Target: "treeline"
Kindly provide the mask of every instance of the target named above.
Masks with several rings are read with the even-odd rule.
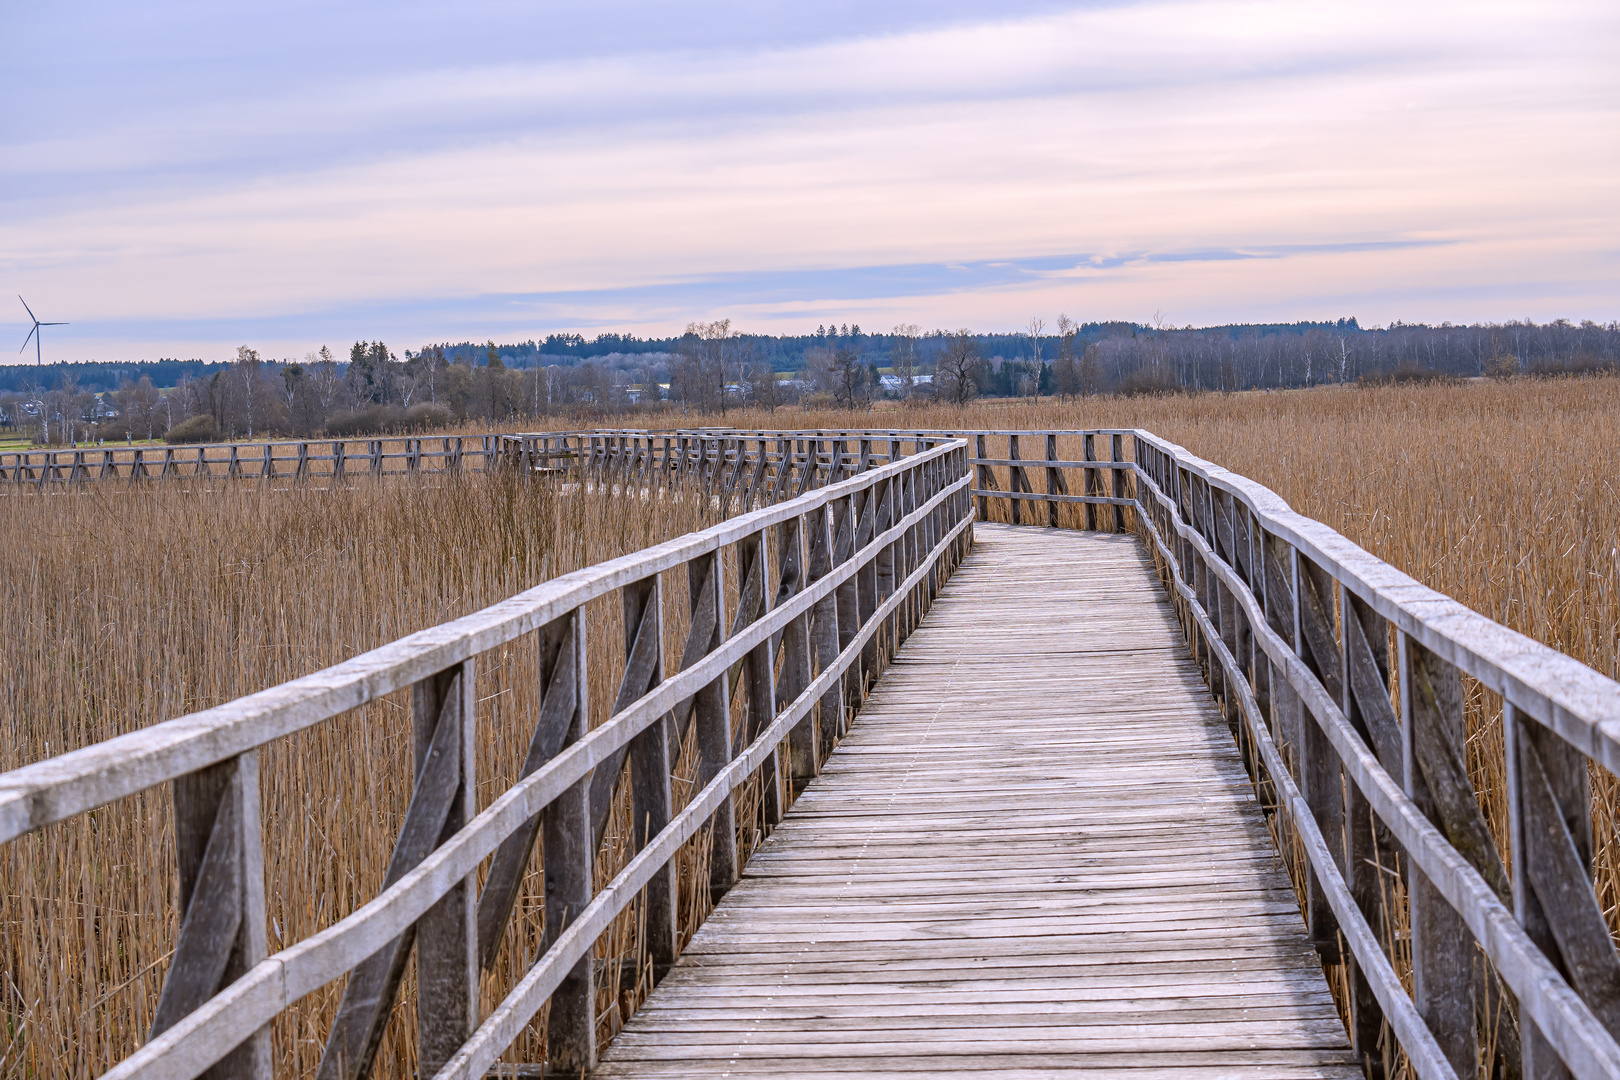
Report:
[[[53,389],[64,379],[69,379],[82,390],[99,394],[145,378],[156,388],[174,387],[184,381],[206,378],[227,367],[229,361],[211,362],[200,360],[159,359],[155,361],[61,363],[37,367],[31,364],[0,366],[0,394]]]
[[[908,324],[870,335],[855,324],[825,325],[802,337],[743,334],[727,320],[691,324],[680,337],[644,339],[618,334],[560,334],[514,345],[449,343],[397,354],[381,341],[355,342],[343,360],[323,348],[300,361],[264,359],[245,345],[230,363],[166,360],[136,364],[76,364],[0,369],[0,426],[52,443],[97,439],[230,440],[264,435],[333,436],[430,429],[457,422],[568,414],[584,419],[652,408],[723,412],[736,405],[864,405],[881,398],[929,398],[960,402],[975,397],[1163,393],[1304,387],[1332,383],[1549,375],[1614,370],[1620,366],[1620,324],[1583,321],[1363,328],[1355,321],[1187,328],[1099,322],[1078,324],[1061,315],[1051,330],[1037,318],[1019,335],[931,330]]]

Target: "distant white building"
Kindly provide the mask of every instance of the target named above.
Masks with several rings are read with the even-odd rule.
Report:
[[[903,378],[894,374],[880,375],[879,381],[884,392],[898,394],[905,385]],[[912,386],[931,385],[933,379],[933,375],[912,375],[911,380]]]

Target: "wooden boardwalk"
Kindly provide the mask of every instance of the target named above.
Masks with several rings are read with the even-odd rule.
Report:
[[[1133,537],[977,524],[977,545],[885,674],[851,732],[661,983],[604,1054],[599,1077],[946,1074],[1033,1077],[1078,1070],[1097,1077],[1355,1077],[1360,1075],[1230,735],[1200,679],[1143,550]]]

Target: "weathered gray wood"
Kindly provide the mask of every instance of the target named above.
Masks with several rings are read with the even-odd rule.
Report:
[[[1324,837],[1331,846],[1341,875],[1344,871],[1345,804],[1342,770],[1336,750],[1315,718],[1306,713],[1302,722],[1298,750],[1300,788]],[[1339,684],[1328,677],[1337,670],[1330,623],[1324,628],[1325,613],[1320,598],[1321,585],[1308,563],[1292,552],[1289,591],[1294,602],[1295,650],[1333,695]],[[1306,915],[1312,941],[1326,963],[1342,962],[1338,925],[1313,870],[1308,886]]]
[[[859,512],[859,495],[833,501],[834,527],[834,545],[832,564],[838,566],[850,559],[855,551]],[[855,639],[860,623],[860,598],[861,576],[857,574],[841,584],[835,592],[839,651],[843,650]],[[851,714],[859,708],[864,696],[864,681],[859,658],[842,679],[846,711]]]
[[[1058,457],[1057,437],[1054,432],[1046,435],[1046,490],[1048,494],[1069,494]],[[1048,501],[1048,526],[1058,527],[1060,520],[1057,501]]]
[[[1116,467],[1111,470],[1112,483],[1111,488],[1111,497],[1115,499],[1127,499],[1126,482],[1126,470]],[[1123,459],[1123,435],[1119,433],[1111,434],[1111,460],[1117,463]],[[1115,503],[1113,507],[1114,532],[1125,532],[1125,520],[1123,504]]]
[[[731,694],[726,674],[695,694],[696,747],[698,756],[697,785],[706,786],[733,758],[730,712]],[[724,642],[724,563],[717,552],[688,564],[689,606],[693,631],[689,641],[700,642],[703,654],[719,647]],[[710,888],[717,894],[734,885],[738,872],[734,802],[727,796],[715,816],[710,854]],[[707,635],[699,639],[699,626],[709,627]],[[688,666],[683,655],[683,669]]]
[[[777,713],[775,690],[775,648],[769,640],[749,651],[746,657],[744,675],[747,687],[746,740],[751,743],[772,723]],[[757,617],[763,617],[770,607],[770,594],[765,574],[769,559],[766,544],[767,532],[762,531],[739,542],[739,559],[750,568],[747,572],[748,579],[759,582],[759,600],[749,608],[759,611]],[[781,772],[776,755],[773,751],[761,772],[762,810],[765,826],[772,827],[780,821],[786,808],[786,800],[780,780]],[[737,621],[743,625],[745,609],[740,604]],[[748,621],[753,622],[756,616],[750,615]]]
[[[181,930],[154,1016],[149,1038],[158,1036],[265,957],[266,948],[257,753],[252,751],[174,782]],[[267,1080],[271,1074],[269,1030],[263,1027],[203,1075],[213,1080],[236,1078]]]
[[[1009,492],[1022,493],[1030,491],[1027,478],[1021,465],[1015,464],[1009,467]],[[1009,447],[1008,459],[1014,462],[1020,461],[1018,434],[1012,433],[1007,436]],[[1021,525],[1021,500],[1014,499],[1009,502],[1010,521],[1014,525]]]
[[[576,640],[576,629],[581,617],[578,611],[542,628],[537,634],[543,691],[542,705],[519,776],[529,776],[551,759],[570,741],[578,737],[581,684],[578,677],[581,664],[574,662],[575,653],[583,651],[583,642]],[[536,815],[501,845],[493,859],[478,906],[478,932],[482,965],[487,971],[494,964],[541,825],[541,815]]]
[[[815,673],[832,667],[841,648],[837,594],[833,593],[818,602],[811,612],[809,631]],[[825,505],[805,518],[811,531],[807,580],[812,583],[828,575],[834,566],[834,513],[832,505]],[[845,730],[844,689],[841,680],[824,693],[818,705],[816,720],[818,735],[816,756],[823,759]]]
[[[1351,672],[1356,634],[1362,633],[1360,656],[1365,662],[1363,694],[1353,693],[1351,677],[1344,678],[1341,710],[1362,736],[1364,743],[1378,752],[1381,740],[1388,755],[1385,762],[1396,765],[1401,761],[1399,732],[1379,724],[1386,719],[1393,723],[1393,707],[1387,695],[1387,655],[1383,649],[1374,655],[1364,639],[1369,630],[1383,646],[1387,632],[1381,619],[1369,610],[1358,612],[1347,589],[1339,589],[1340,644],[1340,672]],[[1378,830],[1365,796],[1352,785],[1345,792],[1345,877],[1358,908],[1371,926],[1383,928],[1390,924],[1383,911],[1384,897],[1389,888],[1382,867],[1399,868],[1387,836],[1382,844],[1375,835]],[[1346,957],[1349,970],[1352,1042],[1370,1077],[1382,1077],[1385,1057],[1380,1046],[1384,1021],[1382,1011],[1359,958],[1352,952]]]
[[[986,464],[978,464],[977,469],[977,489],[984,491],[995,491],[999,488],[992,468]],[[982,433],[975,436],[977,459],[981,461],[987,458],[986,436]],[[981,521],[988,520],[988,499],[980,493],[978,505],[978,517]]]
[[[1560,1055],[1589,1075],[1607,1075],[1620,1070],[1620,1048],[1568,989],[1475,868],[1454,850],[1382,769],[1360,735],[1323,690],[1320,683],[1279,637],[1267,630],[1263,643],[1269,659],[1285,668],[1288,677],[1344,759],[1347,778],[1366,794],[1376,813],[1445,898],[1491,945],[1493,966],[1521,1003],[1548,1032]],[[1312,864],[1325,865],[1329,854],[1324,850],[1320,859],[1312,853]],[[1437,1047],[1432,1059],[1443,1062]],[[1183,537],[1191,532],[1177,525]]]
[[[1084,496],[1093,497],[1100,496],[1102,492],[1101,475],[1095,467],[1087,467],[1082,470]],[[1088,432],[1083,437],[1083,455],[1086,462],[1092,462],[1096,460],[1095,434]],[[1087,503],[1085,513],[1085,529],[1092,530],[1099,528],[1099,512],[1094,505]]]
[[[807,688],[811,678],[809,613],[789,622],[780,636],[781,666],[775,690],[776,702],[790,702]],[[797,517],[783,524],[778,531],[781,588],[785,592],[791,587],[795,594],[807,582],[806,519]],[[797,787],[815,776],[819,768],[818,754],[819,734],[816,718],[813,712],[791,731],[788,741],[789,753],[789,772]]]
[[[417,747],[416,784],[384,878],[385,889],[422,861],[439,842],[463,784],[461,752],[465,737],[460,711],[462,701],[461,680],[471,681],[470,665],[465,664],[452,675],[448,686],[438,685],[429,692],[443,703],[430,743]],[[323,1051],[317,1074],[324,1080],[354,1080],[368,1075],[417,931],[415,923],[352,970]]]
[[[642,696],[660,680],[663,665],[661,639],[661,615],[658,602],[658,576],[653,576],[626,583],[622,590],[624,616],[626,661],[613,711],[618,713]],[[604,835],[613,797],[625,759],[631,750],[628,746],[614,753],[605,766],[597,769],[592,777],[590,797],[595,843],[599,846]],[[667,725],[657,724],[659,736],[664,739],[663,758],[669,758],[668,744],[670,740]]]
[[[653,995],[604,1054],[598,1074],[637,1078],[674,1068],[741,1072],[768,1058],[775,1072],[814,1071],[827,1055],[841,1055],[851,1073],[923,1072],[936,1075],[1017,1063],[1030,1053],[1113,1053],[1141,1065],[1164,1047],[1201,1048],[1207,1065],[1246,1074],[1244,1054],[1315,1052],[1323,1076],[1356,1076],[1343,1033],[1295,912],[1290,889],[1270,855],[1255,850],[1265,832],[1230,737],[1178,647],[1176,622],[1130,538],[980,525],[977,546],[898,653],[851,730]],[[1216,852],[1228,855],[1227,886],[1203,885]],[[1033,662],[1041,664],[1052,682],[1002,677]],[[1162,783],[1110,782],[1134,764]],[[1008,828],[1038,819],[1029,842],[1010,843]],[[1098,861],[1104,849],[1135,863]],[[1070,570],[1056,577],[1043,571],[1056,561]]]
[[[1620,1035],[1620,961],[1591,885],[1592,844],[1588,769],[1577,753],[1544,729],[1520,723],[1517,740],[1525,875],[1533,914],[1525,923],[1537,927],[1542,943],[1549,939],[1553,949],[1543,947],[1609,1032]],[[1539,1061],[1546,1049],[1539,1036],[1533,1053]]]
[[[1420,871],[1414,870],[1408,883],[1412,943],[1413,999],[1446,1055],[1460,1076],[1474,1075],[1478,1068],[1473,937],[1459,916]],[[1414,757],[1411,794],[1418,807],[1444,829],[1448,816],[1465,824],[1470,815],[1458,805],[1464,798],[1478,810],[1465,770],[1457,773],[1461,744],[1448,745],[1453,736],[1460,737],[1463,723],[1461,689],[1455,669],[1419,646],[1409,646],[1412,651],[1408,667],[1412,677],[1412,738]],[[1486,853],[1476,847],[1470,862]]]
[[[589,802],[589,783],[582,778],[546,808],[542,815],[545,897],[543,951],[555,944],[565,929],[574,925],[592,898],[595,848]],[[563,735],[558,750],[584,736],[589,717],[585,611],[581,608],[571,616],[542,629],[539,636],[541,682],[548,687],[545,706],[557,695],[554,713],[568,712],[567,716],[548,726],[547,739],[560,727]],[[553,990],[547,1022],[548,1060],[557,1071],[570,1073],[590,1071],[596,1064],[596,1041],[594,963],[589,955],[582,957]]]
[[[466,1039],[478,1023],[477,879],[470,874],[454,887],[416,923],[416,948],[418,1057],[424,1071],[435,1070],[450,1058]],[[413,745],[416,773],[424,773],[429,753],[440,745],[439,728],[453,724],[458,744],[455,754],[459,785],[450,800],[436,845],[449,838],[476,815],[476,697],[471,663],[417,684],[412,693]]]
[[[631,792],[631,828],[637,852],[649,846],[673,816],[670,716],[666,713],[634,739],[628,746]],[[623,708],[665,677],[662,650],[662,592],[659,578],[655,575],[622,589],[626,655],[647,661],[643,684],[640,667],[627,666],[620,696]],[[665,864],[649,879],[644,897],[646,947],[656,972],[674,962],[678,950],[677,893],[674,864]],[[598,791],[593,783],[592,802],[594,811]]]

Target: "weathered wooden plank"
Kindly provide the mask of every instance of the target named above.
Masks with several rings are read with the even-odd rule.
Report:
[[[588,781],[582,778],[543,811],[545,917],[542,950],[551,948],[567,927],[573,926],[592,899],[595,850]],[[540,679],[548,687],[546,704],[557,694],[556,713],[569,712],[548,733],[562,728],[559,750],[583,737],[589,718],[586,611],[581,607],[561,625],[553,623],[539,633]],[[553,991],[547,1018],[548,1059],[560,1070],[586,1072],[596,1064],[594,961],[588,956],[581,958]]]
[[[148,1036],[155,1038],[265,956],[266,951],[257,754],[253,751],[175,782],[176,845],[179,867],[181,929]],[[269,1032],[267,1027],[253,1034],[204,1075],[212,1080],[231,1078],[267,1080],[271,1074]]]
[[[435,1070],[450,1058],[475,1028],[478,1021],[479,968],[477,950],[476,875],[467,875],[422,916],[416,926],[416,947],[418,1059],[424,1070]],[[424,772],[429,752],[448,743],[441,742],[439,729],[453,724],[458,744],[454,752],[458,786],[448,802],[437,843],[455,833],[476,815],[476,740],[474,683],[472,665],[467,663],[416,685],[412,693],[413,750],[417,775]]]
[[[462,672],[454,672],[447,686],[436,688],[442,710],[426,744],[417,744],[416,785],[384,878],[384,889],[424,859],[440,839],[462,785],[462,748],[465,736],[460,716]],[[323,1080],[352,1080],[368,1075],[415,938],[415,923],[352,970],[320,1060],[319,1075]],[[465,670],[465,681],[471,683],[471,670]]]
[[[544,691],[542,706],[519,777],[530,775],[557,754],[569,740],[578,737],[579,698],[582,688],[574,652],[584,644],[576,640],[576,629],[582,616],[577,612],[541,630],[538,637]],[[479,903],[478,918],[480,953],[484,969],[489,969],[495,960],[542,821],[538,814],[500,845],[492,862]]]
[[[887,1073],[898,1059],[926,1054],[941,1073],[1037,1053],[1157,1053],[1226,1046],[1237,1056],[1259,1045],[1290,1051],[1331,1046],[1334,1066],[1352,1076],[1348,1045],[1225,724],[1191,671],[1174,614],[1156,592],[1140,549],[1127,537],[981,525],[978,544],[896,656],[845,738],[645,1005],[603,1055],[601,1075],[633,1077],[722,1058],[735,1072],[769,1059],[781,1072],[858,1052],[861,1072]],[[1083,570],[1055,577],[1043,570],[1072,554]],[[1120,681],[1140,654],[1154,674]],[[1002,676],[1039,662],[1041,680]]]

